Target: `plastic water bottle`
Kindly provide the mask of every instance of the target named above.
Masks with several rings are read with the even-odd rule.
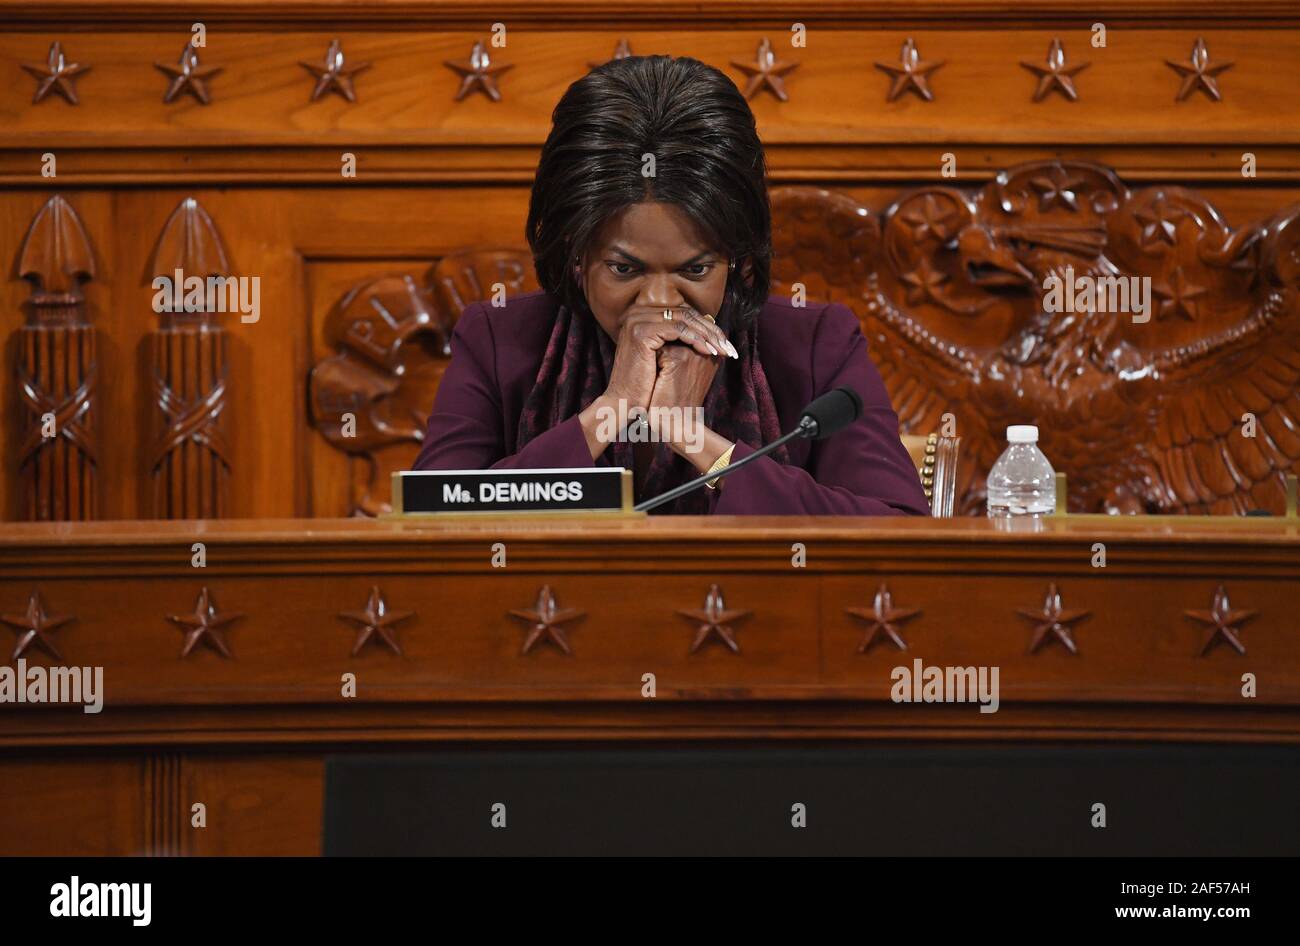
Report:
[[[992,467],[987,479],[987,509],[989,518],[1040,518],[1053,513],[1056,505],[1055,488],[1055,473],[1049,461],[1037,445],[1038,427],[1031,425],[1014,425],[1007,428],[1008,446]]]

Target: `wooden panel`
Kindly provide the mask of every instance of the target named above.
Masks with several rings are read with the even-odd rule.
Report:
[[[1070,475],[1069,509],[1081,512],[1283,512],[1285,473],[1300,470],[1300,400],[1300,321],[1293,249],[1298,203],[1264,219],[1229,227],[1214,206],[1189,189],[1170,187],[1129,188],[1101,166],[1071,161],[1042,161],[1007,170],[984,188],[924,187],[905,192],[880,215],[831,191],[788,187],[773,191],[774,269],[779,281],[856,307],[902,427],[910,431],[930,431],[946,419],[965,437],[961,508],[981,513],[984,476],[1004,447],[1007,424],[1036,423],[1055,470]],[[1105,292],[1106,282],[1123,288],[1123,297]],[[1075,305],[1076,286],[1089,293]]]
[[[95,244],[98,276],[84,287],[91,319],[107,341],[99,346],[99,395],[112,436],[101,438],[99,468],[104,484],[101,517],[134,518],[153,514],[147,465],[159,418],[149,383],[148,337],[161,322],[151,307],[153,291],[141,275],[149,270],[156,240],[170,214],[185,197],[194,197],[218,226],[235,274],[260,277],[262,319],[251,325],[223,315],[229,342],[230,391],[224,410],[232,469],[232,515],[239,516],[346,514],[352,501],[342,484],[354,475],[310,426],[306,392],[308,370],[329,354],[322,333],[323,318],[351,287],[384,274],[404,273],[423,281],[433,262],[465,248],[464,233],[476,233],[475,244],[524,249],[518,229],[528,195],[521,189],[477,188],[457,191],[451,200],[434,188],[399,191],[364,187],[325,201],[315,189],[235,191],[161,189],[110,193],[69,192],[69,199]],[[1243,189],[1206,188],[1198,193],[1218,208],[1226,222],[1237,229],[1260,223],[1262,210],[1274,212],[1297,194],[1273,188]],[[29,223],[43,203],[39,191],[16,191],[0,204],[0,257],[16,255]],[[25,283],[0,283],[0,330],[9,340],[9,364],[17,358],[14,339],[24,320]],[[796,281],[808,282],[829,261],[795,253],[788,264],[777,265],[774,292],[790,293]],[[21,493],[13,466],[0,467],[0,491],[7,520],[21,517]],[[971,339],[997,339],[997,327],[986,318],[955,325]],[[858,189],[874,208],[884,209],[900,192]],[[18,415],[17,390],[5,384],[6,418]],[[944,313],[923,315],[938,332]],[[411,207],[429,206],[429,214],[411,215]],[[6,419],[7,443],[17,432]]]
[[[10,524],[0,536],[0,609],[9,631],[34,586],[49,610],[74,619],[46,632],[68,666],[102,665],[108,699],[99,715],[68,707],[4,706],[0,713],[0,854],[319,855],[326,759],[340,753],[554,741],[572,745],[827,740],[888,740],[1300,744],[1300,652],[1291,602],[1300,571],[1297,519],[1065,516],[1022,528],[981,520],[720,517],[712,520],[357,520]],[[969,702],[896,702],[897,668],[922,668],[998,670],[998,710],[985,715]],[[530,624],[511,615],[531,609],[543,584],[580,615],[560,623],[568,655],[546,638],[524,654]],[[182,657],[185,622],[197,587],[206,587],[216,631]],[[716,584],[729,611],[696,650],[703,592]],[[390,647],[360,614],[376,585],[393,620]],[[192,568],[188,544],[197,538],[207,545],[208,567]],[[494,542],[506,543],[507,568],[490,564]],[[34,646],[21,655],[32,667],[50,663]],[[793,542],[806,546],[806,566],[791,566]],[[192,824],[195,804],[205,805],[205,827]],[[1096,567],[1097,542],[1106,548],[1106,567]],[[654,674],[655,695],[645,696],[645,674]]]
[[[248,324],[235,315],[220,316],[228,338],[229,391],[224,410],[232,470],[232,516],[311,515],[313,489],[327,491],[324,509],[344,513],[348,495],[331,491],[331,480],[312,481],[305,466],[310,449],[306,388],[307,371],[323,354],[307,303],[316,298],[305,274],[314,261],[327,268],[350,259],[370,261],[348,271],[378,275],[411,259],[431,262],[463,248],[463,233],[476,232],[488,243],[516,244],[526,193],[483,189],[464,193],[454,202],[440,199],[435,189],[417,193],[362,188],[342,200],[324,199],[315,191],[134,190],[100,195],[69,191],[68,199],[95,242],[99,276],[84,289],[93,321],[108,342],[100,345],[100,396],[113,437],[102,437],[99,466],[104,484],[101,518],[138,518],[153,515],[147,459],[155,441],[158,415],[150,384],[149,336],[161,323],[151,305],[154,293],[146,278],[159,234],[178,203],[192,196],[215,221],[235,274],[260,278],[261,320]],[[0,202],[0,258],[15,256],[30,222],[44,201],[40,192],[21,191]],[[25,282],[0,282],[0,335],[9,340],[8,365],[16,364],[16,334],[24,322]],[[3,519],[20,519],[20,491],[13,466],[0,466]],[[13,383],[3,384],[5,450],[16,451],[12,418],[18,417],[18,395]],[[346,287],[337,282],[321,288],[322,314]],[[412,206],[429,206],[429,215],[411,216]]]
[[[342,701],[343,674],[354,673],[362,696],[382,700],[517,698],[636,699],[644,673],[656,673],[663,697],[744,692],[755,698],[824,690],[857,698],[886,699],[891,685],[888,672],[903,656],[883,645],[860,658],[856,650],[870,625],[848,615],[847,608],[870,608],[878,586],[887,581],[897,604],[924,611],[902,634],[917,655],[1001,666],[1009,698],[1093,700],[1152,698],[1215,703],[1238,703],[1242,671],[1267,669],[1272,681],[1258,703],[1300,702],[1300,654],[1285,634],[1289,590],[1279,578],[1226,580],[1219,568],[1182,578],[1146,571],[1120,578],[1097,578],[1057,564],[1048,569],[981,570],[978,577],[948,579],[940,596],[931,577],[906,567],[839,581],[775,574],[749,575],[730,569],[670,572],[673,591],[659,593],[652,607],[626,590],[635,575],[610,567],[599,578],[559,567],[515,576],[334,574],[330,579],[280,574],[274,578],[210,576],[187,580],[42,582],[42,593],[63,613],[77,613],[79,622],[60,633],[65,657],[76,665],[107,666],[115,706],[158,701],[179,704]],[[1260,614],[1245,633],[1251,661],[1243,665],[1228,648],[1214,659],[1199,660],[1206,628],[1183,615],[1188,610],[1208,610],[1219,583],[1226,583],[1233,602]],[[1052,639],[1031,654],[1034,624],[1018,612],[1038,609],[1053,582],[1068,606],[1091,614],[1074,632],[1082,662]],[[508,612],[532,609],[542,587],[551,587],[562,606],[584,612],[563,630],[570,655],[543,640],[523,654],[530,626]],[[415,612],[397,629],[401,658],[373,638],[353,657],[359,627],[338,615],[361,610],[376,585],[390,609]],[[204,586],[219,614],[244,614],[221,632],[232,657],[227,659],[204,639],[182,659],[185,636],[166,616],[190,614]],[[700,610],[712,584],[720,585],[729,608],[748,613],[730,625],[741,652],[733,655],[714,634],[692,653],[700,622],[680,613]],[[9,609],[22,603],[21,584],[0,584]]]
[[[203,63],[223,70],[209,81],[210,105],[189,99],[163,104],[168,78],[153,63],[174,64],[187,40],[186,32],[76,37],[67,41],[65,53],[93,68],[78,80],[80,112],[53,100],[31,107],[35,79],[6,86],[0,113],[12,123],[10,146],[37,146],[56,130],[70,147],[128,136],[135,147],[173,143],[179,134],[195,145],[298,143],[356,145],[472,140],[481,144],[540,143],[549,128],[550,110],[565,88],[585,73],[587,62],[608,58],[624,34],[636,54],[689,55],[719,67],[743,84],[745,74],[731,62],[750,62],[763,31],[692,31],[688,33],[513,32],[505,48],[490,50],[495,60],[515,65],[500,78],[501,102],[477,95],[455,102],[459,78],[443,61],[464,59],[480,33],[352,33],[341,36],[347,58],[375,65],[356,79],[357,102],[333,96],[310,101],[314,79],[299,63],[322,60],[331,33],[267,35],[213,31],[200,55]],[[814,29],[806,49],[793,48],[781,32],[772,37],[779,59],[801,63],[787,78],[788,103],[766,92],[751,98],[765,140],[827,142],[934,141],[937,126],[948,141],[1091,143],[1102,129],[1111,143],[1298,143],[1300,107],[1277,80],[1300,56],[1300,32],[1216,30],[1207,37],[1212,62],[1233,62],[1233,69],[1217,77],[1224,94],[1218,103],[1201,93],[1176,103],[1181,80],[1165,60],[1186,61],[1199,34],[1193,29],[1111,31],[1104,49],[1092,49],[1088,30],[929,30],[916,38],[924,59],[946,62],[931,78],[932,103],[910,95],[886,102],[889,79],[873,63],[896,63],[904,36]],[[1053,38],[1062,39],[1068,62],[1090,63],[1076,78],[1077,102],[1056,94],[1035,103],[1036,77],[1020,63],[1044,61]],[[49,42],[43,36],[6,36],[0,66],[19,74],[19,63],[44,60]]]
[[[51,739],[119,742],[134,739],[323,739],[366,707],[430,715],[445,725],[476,705],[487,714],[529,703],[539,733],[570,710],[598,719],[610,705],[645,706],[642,674],[656,674],[659,702],[786,702],[791,725],[826,701],[852,700],[869,714],[889,711],[890,668],[913,659],[1001,666],[1008,710],[971,731],[991,737],[1009,719],[1037,707],[1124,708],[1139,720],[1161,703],[1200,713],[1202,724],[1228,725],[1243,712],[1300,707],[1300,658],[1288,602],[1299,569],[1295,520],[1068,517],[1012,533],[987,520],[760,519],[515,522],[321,520],[309,530],[291,521],[147,524],[14,525],[0,541],[0,602],[8,615],[21,614],[34,583],[48,611],[76,618],[49,633],[68,665],[103,665],[111,704],[99,715],[59,712],[0,716],[0,740],[42,745]],[[568,655],[551,639],[524,651],[532,623],[523,619],[544,587],[580,615],[560,626]],[[921,609],[901,629],[908,653],[883,640],[859,654],[881,585],[888,585],[896,608]],[[735,617],[721,620],[739,646],[734,653],[712,629],[694,652],[706,593],[716,584]],[[375,587],[392,612],[413,612],[394,626],[394,649],[358,619]],[[1037,618],[1055,593],[1071,617],[1064,637]],[[1239,616],[1216,632],[1212,615],[1220,586]],[[290,713],[263,736],[252,736],[259,713]],[[191,567],[189,542],[205,542],[208,567]],[[1258,696],[1242,699],[1244,672],[1260,676]],[[791,567],[791,544],[805,543],[807,566]],[[507,568],[491,565],[494,542],[506,543]],[[1107,548],[1106,568],[1095,567],[1098,542]],[[344,692],[348,672],[356,675],[356,696]],[[24,659],[45,662],[39,647],[29,647]],[[213,631],[194,624],[196,607]]]
[[[147,788],[141,760],[129,756],[23,757],[9,753],[0,763],[0,785],[4,785],[4,800],[0,807],[0,856],[47,856],[53,854],[84,856],[140,856],[146,853],[146,806]]]
[[[281,754],[161,754],[150,755],[11,756],[0,763],[0,785],[4,785],[0,816],[0,856],[140,856],[144,855],[263,856],[312,856],[320,854],[324,762],[322,757]],[[206,828],[193,824],[193,805],[205,805]]]
[[[813,5],[785,0],[718,0],[704,8],[692,0],[551,0],[543,5],[524,0],[381,0],[360,6],[354,0],[294,1],[267,8],[265,0],[218,0],[207,7],[206,22],[238,25],[248,23],[271,29],[320,24],[323,19],[335,24],[382,24],[385,28],[400,30],[415,26],[474,27],[500,18],[533,28],[551,28],[609,22],[691,27],[755,22],[787,24],[797,19],[840,26],[895,26],[931,22],[1005,23],[1078,22],[1078,9],[1072,0],[1034,0],[1010,6],[1003,0],[918,0],[901,11],[892,0],[824,0]],[[1285,0],[1237,0],[1229,6],[1212,0],[1096,0],[1089,8],[1099,17],[1118,24],[1157,23],[1187,18],[1216,23],[1246,22],[1262,26],[1295,20],[1294,6]],[[35,9],[20,0],[0,1],[1,22],[28,25],[59,23],[80,17],[119,27],[157,24],[160,20],[188,25],[193,18],[191,8],[176,0],[50,0]]]
[[[186,853],[198,856],[315,856],[321,853],[324,764],[322,757],[278,754],[233,756],[201,754],[187,757],[184,802],[185,814],[193,803],[202,802],[207,806],[207,828],[190,828]]]

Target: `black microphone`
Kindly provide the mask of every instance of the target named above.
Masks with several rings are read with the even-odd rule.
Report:
[[[804,411],[800,419],[799,427],[807,431],[810,427],[812,432],[803,435],[818,440],[824,439],[853,423],[861,416],[863,405],[860,395],[854,390],[846,386],[841,386],[830,391],[814,400]]]
[[[863,405],[861,397],[851,388],[843,386],[831,390],[817,398],[805,408],[796,427],[792,430],[740,460],[726,466],[714,473],[707,473],[658,496],[637,504],[633,511],[646,511],[673,500],[711,481],[726,476],[749,463],[769,454],[786,443],[797,438],[824,439],[853,423],[861,416]]]

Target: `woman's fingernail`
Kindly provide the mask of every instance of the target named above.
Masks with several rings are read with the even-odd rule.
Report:
[[[730,354],[732,358],[736,359],[740,358],[738,352],[732,343],[728,340],[726,344]]]
[[[715,356],[719,355],[718,351],[713,345],[706,342],[706,345],[712,354]]]

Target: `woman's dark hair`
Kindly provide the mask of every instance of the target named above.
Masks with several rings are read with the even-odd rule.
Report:
[[[553,126],[543,148],[531,195],[526,232],[541,287],[576,311],[589,311],[573,276],[574,263],[585,257],[602,223],[626,207],[649,199],[677,205],[699,227],[703,236],[738,264],[728,275],[726,294],[733,306],[732,317],[747,323],[765,303],[770,287],[771,227],[764,154],[751,109],[733,81],[717,69],[692,58],[657,55],[613,59],[571,84],[553,111]],[[654,155],[654,176],[644,175],[645,155]]]

